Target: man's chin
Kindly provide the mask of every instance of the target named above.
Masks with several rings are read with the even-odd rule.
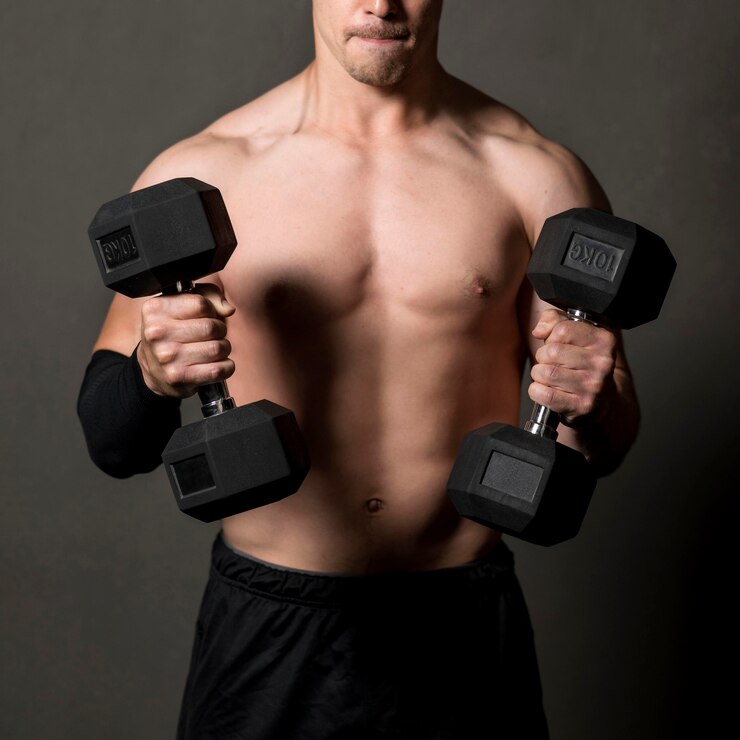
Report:
[[[406,65],[393,64],[393,65],[374,66],[362,65],[348,65],[345,68],[352,78],[359,82],[376,87],[386,87],[395,85],[399,83],[405,78],[407,71]]]

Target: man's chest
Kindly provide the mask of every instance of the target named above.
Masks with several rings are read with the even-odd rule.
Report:
[[[239,245],[222,276],[226,290],[236,304],[256,310],[280,310],[290,304],[295,311],[301,296],[313,299],[329,317],[344,315],[371,297],[378,304],[429,314],[445,312],[478,315],[494,304],[512,303],[523,278],[530,250],[513,206],[482,166],[398,151],[394,157],[323,157],[315,151],[290,159],[254,167],[226,197]]]

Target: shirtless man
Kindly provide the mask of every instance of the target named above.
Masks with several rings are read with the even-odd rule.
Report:
[[[479,737],[466,729],[484,721],[507,737],[547,737],[529,625],[500,533],[459,517],[446,493],[446,482],[464,433],[493,421],[518,425],[521,376],[526,358],[533,357],[529,397],[563,414],[559,440],[582,451],[602,476],[616,468],[635,438],[640,414],[619,335],[605,329],[571,321],[534,297],[524,276],[531,250],[546,217],[578,205],[610,210],[605,194],[582,162],[565,148],[544,138],[522,116],[445,72],[436,55],[442,0],[313,0],[316,59],[298,75],[158,156],[133,185],[134,190],[176,177],[197,177],[221,189],[240,244],[224,271],[200,284],[198,294],[138,299],[115,296],[95,348],[135,357],[151,397],[187,398],[199,384],[226,379],[238,405],[266,397],[293,410],[310,449],[312,468],[300,490],[282,501],[223,520],[213,553],[223,571],[206,586],[181,719],[180,737],[324,738],[343,727],[350,737],[401,737]],[[473,624],[486,594],[467,601],[445,575],[473,583],[474,567],[497,571],[512,613],[504,620],[516,641],[485,650],[490,635],[504,633],[498,601]],[[355,610],[357,623],[322,621],[319,629],[293,614],[295,641],[274,626],[307,593],[313,594],[303,609],[335,615],[346,590],[374,595]],[[275,574],[298,590],[235,607]],[[396,599],[409,592],[425,609],[405,633],[404,609],[387,601],[386,580]],[[300,643],[311,631],[335,635],[321,643],[334,657]],[[387,671],[377,684],[370,661],[373,652],[382,652]],[[325,598],[310,589],[323,583],[334,599],[323,611],[314,607]],[[251,642],[258,624],[271,626],[262,643]],[[295,677],[312,669],[311,693]],[[472,687],[476,665],[491,679]],[[424,636],[426,648],[409,646],[416,630]],[[415,677],[389,683],[409,670],[415,662]],[[493,578],[487,593],[500,593]],[[509,727],[506,713],[519,715]]]

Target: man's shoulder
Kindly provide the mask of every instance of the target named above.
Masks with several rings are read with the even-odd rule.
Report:
[[[523,114],[501,101],[493,98],[463,82],[462,92],[467,102],[465,118],[468,122],[469,131],[480,143],[483,153],[500,165],[514,167],[519,174],[525,177],[532,176],[539,178],[564,176],[569,177],[580,175],[584,164],[576,154],[561,143],[547,137]]]
[[[224,114],[198,133],[174,143],[155,157],[138,178],[133,190],[174,178],[183,177],[194,177],[223,188],[243,170],[244,161],[261,153],[282,137],[290,133],[295,116],[294,91],[295,79],[285,82],[243,105]]]
[[[469,112],[466,117],[471,135],[475,138],[492,175],[511,198],[520,214],[529,238],[534,241],[545,218],[573,207],[586,206],[609,210],[610,206],[606,195],[593,173],[580,156],[560,142],[550,139],[535,127],[524,115],[505,104],[467,86],[465,93]]]

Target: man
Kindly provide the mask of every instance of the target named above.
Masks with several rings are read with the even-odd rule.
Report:
[[[221,189],[240,244],[225,270],[199,285],[197,294],[140,299],[115,296],[95,348],[139,373],[131,409],[160,407],[163,414],[203,383],[226,379],[238,404],[266,397],[293,410],[311,451],[312,469],[299,491],[282,501],[223,520],[213,551],[214,566],[204,595],[180,721],[179,738],[547,737],[529,619],[501,533],[459,517],[446,494],[447,479],[463,434],[493,420],[518,425],[520,379],[527,355],[534,359],[528,396],[562,414],[559,440],[581,450],[601,475],[615,469],[635,438],[640,414],[619,334],[573,321],[534,297],[524,277],[531,250],[546,217],[578,205],[610,209],[602,190],[578,157],[542,136],[518,114],[445,72],[436,56],[442,0],[313,0],[316,59],[301,73],[158,156],[132,187],[138,189],[175,177],[197,177]]]

